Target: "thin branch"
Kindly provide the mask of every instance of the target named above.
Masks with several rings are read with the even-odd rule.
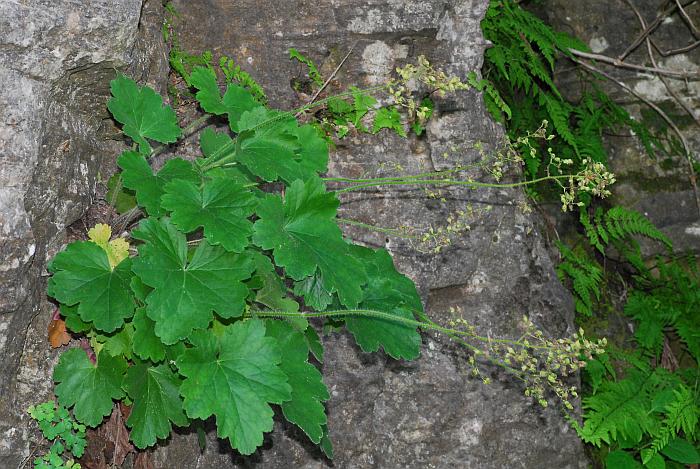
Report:
[[[667,7],[671,3],[670,0],[666,0],[659,8],[664,10],[645,28],[633,42],[618,58],[619,60],[623,60],[630,54],[660,25],[664,18],[676,8],[676,4],[671,4],[670,8]]]
[[[687,143],[683,139],[679,132],[677,132],[683,143],[686,153],[686,157],[688,162],[690,182],[693,188],[698,210],[700,213],[700,198],[698,191],[695,171]],[[658,75],[669,93],[673,98],[691,117],[700,128],[700,119],[696,116],[694,112],[681,98],[672,88],[670,83],[664,76]],[[653,51],[651,38],[647,36],[646,41],[647,53],[652,65],[657,68],[656,58]],[[630,0],[624,0],[636,15],[642,29],[646,28],[645,20],[641,14]],[[675,1],[682,10],[681,4]]]
[[[694,23],[681,4],[679,0],[674,0],[679,10],[680,14],[690,29],[692,34],[696,37],[700,36],[700,32]]]
[[[619,60],[623,60],[637,48],[663,21],[670,14],[679,6],[683,8],[687,7],[694,3],[696,0],[691,0],[684,4],[679,3],[673,3],[669,0],[665,0],[663,4],[658,8],[663,10],[640,34],[635,40],[618,58]]]
[[[689,177],[695,193],[696,203],[700,211],[700,197],[698,193],[696,180],[689,146],[685,137],[675,123],[668,116],[664,111],[651,101],[641,95],[625,83],[620,81],[616,78],[585,61],[574,57],[573,60],[585,68],[606,78],[652,108],[669,126],[677,135],[683,146],[691,173]]]
[[[336,68],[319,89],[315,93],[311,99],[305,107],[312,105],[318,97],[323,90],[324,90],[339,71],[352,53],[357,43],[355,43],[344,57]],[[298,118],[302,113],[303,115],[304,110],[301,110],[294,116]]]
[[[651,44],[657,51],[661,55],[665,57],[685,52],[691,50],[699,44],[700,44],[700,41],[678,49],[674,49],[667,51],[662,51],[660,47],[653,40],[649,34],[646,38],[647,42]],[[641,25],[643,31],[646,30],[646,23],[643,17],[639,11],[635,6],[631,0],[624,0],[630,9],[634,12],[638,19]]]
[[[694,49],[700,45],[700,39],[688,45],[675,49],[673,49],[666,51],[661,50],[652,40],[652,44],[659,54],[665,57],[685,53],[690,51]]]
[[[660,80],[662,81],[666,88],[669,93],[674,99],[686,112],[694,121],[700,128],[700,117],[696,115],[692,108],[684,101],[682,99],[671,86],[668,80],[664,77],[659,75]],[[652,65],[656,66],[656,62],[651,44],[650,43],[649,39],[647,39],[647,49],[648,55]]]
[[[681,140],[687,153],[690,153],[685,139],[680,131],[673,121],[669,118],[667,114],[655,104],[635,91],[628,85],[584,60],[573,58],[574,61],[590,71],[599,74],[634,96],[638,99],[646,104],[659,114],[666,123],[671,127]]]
[[[620,68],[624,68],[663,75],[679,79],[694,78],[700,78],[700,71],[694,72],[690,72],[660,68],[656,66],[650,67],[630,63],[611,57],[599,54],[585,52],[570,48],[569,52],[578,57],[594,60],[616,66]]]
[[[196,132],[200,130],[203,125],[206,124],[209,119],[215,117],[210,114],[206,114],[192,122],[186,127],[182,131],[181,137],[178,138],[178,142],[176,144],[183,140],[185,140]],[[152,158],[158,155],[163,152],[170,147],[171,144],[165,144],[154,148],[148,158]]]

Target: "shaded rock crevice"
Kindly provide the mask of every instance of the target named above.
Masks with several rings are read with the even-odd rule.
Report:
[[[50,373],[58,355],[48,348],[45,331],[54,307],[46,298],[46,263],[66,242],[65,228],[80,218],[93,202],[100,167],[112,163],[123,144],[113,140],[114,128],[106,109],[110,82],[117,70],[162,83],[168,74],[161,34],[162,4],[155,0],[95,0],[88,2],[58,2],[35,0],[29,2],[3,2],[0,6],[0,102],[0,292],[0,354],[3,358],[0,369],[0,467],[16,467],[30,452],[36,436],[25,412],[28,406],[51,397],[53,386]]]

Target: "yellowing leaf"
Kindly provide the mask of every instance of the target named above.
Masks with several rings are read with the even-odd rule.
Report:
[[[130,244],[123,238],[117,238],[109,242],[109,248],[107,252],[111,267],[113,267],[118,264],[123,260],[128,257]]]
[[[106,246],[109,241],[111,237],[111,229],[109,225],[103,224],[98,224],[91,228],[88,232],[88,236],[91,241],[101,246]]]
[[[128,257],[129,249],[129,244],[124,238],[120,238],[110,241],[111,233],[111,229],[109,225],[103,224],[97,224],[88,231],[88,236],[91,241],[101,247],[107,254],[111,270],[113,270],[115,266]]]

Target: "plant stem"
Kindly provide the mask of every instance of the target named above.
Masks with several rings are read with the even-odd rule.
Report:
[[[583,177],[579,175],[562,175],[558,176],[547,176],[531,180],[512,183],[488,183],[448,179],[413,179],[407,178],[395,180],[370,179],[358,180],[361,184],[340,189],[335,191],[337,193],[349,192],[359,190],[364,188],[388,185],[460,185],[472,187],[489,188],[513,188],[531,185],[546,181],[563,180],[572,178],[578,179]]]
[[[185,139],[192,135],[196,131],[197,131],[200,126],[213,116],[210,114],[205,114],[205,115],[197,119],[191,123],[183,129],[182,136],[178,140],[180,141]],[[156,156],[164,151],[169,145],[162,145],[153,149],[149,157],[150,158]]]
[[[323,181],[330,182],[339,182],[358,183],[370,181],[390,181],[412,179],[418,179],[454,173],[463,171],[467,169],[482,166],[482,163],[469,165],[461,166],[445,170],[420,173],[414,175],[387,177],[383,177],[367,179],[363,179],[339,177],[330,177],[322,178]]]
[[[382,311],[366,309],[351,309],[347,310],[332,310],[320,312],[294,312],[267,310],[268,311],[257,311],[253,314],[258,317],[262,317],[285,318],[290,317],[313,318],[355,316],[379,318],[413,327],[415,327],[425,330],[434,330],[449,335],[472,338],[487,343],[496,343],[513,345],[521,347],[526,345],[513,339],[497,339],[481,336],[470,332],[444,327],[432,322],[418,321],[414,319],[406,318]],[[530,344],[526,347],[536,349],[548,349],[548,347]],[[252,317],[249,313],[248,317]]]
[[[245,317],[263,317],[284,318],[295,317],[310,318],[351,316],[372,317],[385,319],[425,330],[432,330],[441,332],[468,349],[477,356],[486,360],[490,363],[504,369],[522,381],[525,381],[522,372],[496,359],[477,347],[465,341],[463,337],[469,337],[487,343],[503,343],[523,347],[524,344],[508,339],[495,339],[479,336],[469,332],[443,327],[429,320],[427,322],[414,320],[390,314],[382,311],[358,309],[354,310],[341,310],[318,312],[297,312],[275,311],[256,311],[252,313],[247,313]],[[534,349],[547,349],[547,347],[530,344],[526,346]]]

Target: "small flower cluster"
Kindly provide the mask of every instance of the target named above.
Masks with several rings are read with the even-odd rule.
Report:
[[[562,339],[548,339],[525,315],[520,326],[525,330],[523,337],[518,341],[521,345],[517,351],[509,346],[500,348],[506,352],[501,356],[504,363],[519,370],[526,384],[525,395],[534,398],[542,407],[547,407],[547,390],[554,393],[568,410],[574,409],[569,399],[578,397],[576,388],[565,383],[568,377],[573,375],[587,365],[585,359],[590,359],[595,355],[605,353],[606,339],[595,341],[587,340],[582,328],[570,338]]]
[[[562,208],[564,212],[572,210],[574,206],[584,206],[583,202],[577,200],[580,193],[588,193],[597,197],[604,198],[611,195],[611,191],[607,188],[616,181],[614,174],[608,171],[604,164],[587,159],[582,160],[583,169],[575,175],[569,177],[567,186],[562,185],[563,191],[561,196]]]
[[[475,143],[473,147],[481,154],[481,162],[480,166],[498,182],[502,179],[507,170],[514,165],[522,166],[523,160],[519,153],[507,137],[502,146],[492,154],[488,155],[481,142]]]
[[[471,230],[471,225],[476,220],[480,218],[491,210],[491,206],[475,209],[471,204],[467,204],[464,209],[461,209],[449,215],[446,220],[446,225],[435,227],[431,226],[422,232],[418,237],[415,247],[419,252],[434,253],[439,253],[444,248],[450,245],[454,242],[455,238]]]
[[[582,169],[578,173],[570,175],[566,184],[561,181],[551,174],[551,169],[556,169],[558,174],[564,174],[575,162],[571,159],[564,159],[557,156],[551,147],[547,147],[548,163],[545,167],[547,176],[553,179],[558,183],[562,190],[560,198],[563,212],[572,210],[576,206],[581,206],[585,204],[579,200],[581,193],[587,193],[596,197],[605,198],[611,194],[608,187],[615,182],[614,174],[608,171],[604,164],[585,158],[581,162]],[[544,120],[537,130],[517,139],[512,146],[518,147],[527,152],[534,159],[537,154],[537,149],[531,139],[538,139],[548,141],[552,140],[555,136],[547,133],[548,120]]]
[[[442,97],[447,93],[462,90],[467,90],[472,87],[468,84],[463,82],[457,77],[453,76],[449,76],[441,70],[434,68],[426,58],[422,55],[418,57],[418,65],[408,64],[406,66],[397,68],[396,71],[400,78],[396,83],[403,86],[407,85],[412,81],[423,84],[435,91]]]
[[[606,339],[595,341],[587,339],[582,328],[570,338],[562,339],[548,339],[526,315],[520,323],[524,333],[518,340],[498,339],[478,336],[473,325],[462,318],[453,319],[448,323],[452,327],[466,333],[465,341],[473,344],[475,339],[482,342],[483,346],[473,346],[473,354],[468,361],[473,376],[481,379],[487,385],[491,380],[482,374],[478,366],[478,358],[484,358],[500,366],[524,382],[525,386],[524,395],[534,399],[543,407],[548,407],[548,396],[555,394],[567,410],[573,409],[572,400],[579,396],[576,387],[566,384],[567,379],[586,366],[586,360],[605,352]],[[453,315],[456,311],[451,308]]]
[[[421,86],[428,88],[431,94],[436,93],[442,97],[447,93],[470,89],[471,86],[455,76],[449,76],[443,71],[433,67],[424,55],[420,55],[417,65],[410,63],[402,67],[398,67],[396,71],[400,78],[396,80],[391,80],[388,85],[388,91],[395,103],[407,109],[409,117],[423,126],[432,113],[432,109],[412,98],[410,90],[414,90]]]

